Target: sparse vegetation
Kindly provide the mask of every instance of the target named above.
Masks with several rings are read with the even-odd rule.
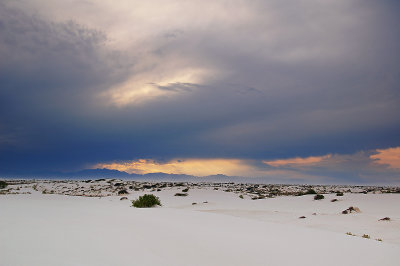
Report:
[[[370,236],[367,234],[363,234],[362,238],[370,239]]]
[[[161,206],[161,202],[160,202],[159,198],[152,194],[146,194],[142,196],[141,197],[140,195],[138,199],[132,201],[132,206],[138,208],[150,208],[156,206],[156,205]]]
[[[317,194],[317,192],[313,189],[308,189],[305,194]]]
[[[189,191],[189,188],[185,188],[187,189],[184,189],[181,191],[185,193]]]
[[[314,196],[314,200],[321,200],[325,198],[324,195],[318,194]]]
[[[0,181],[0,189],[3,189],[7,187],[9,185],[4,181]]]
[[[343,196],[344,195],[343,192],[338,192],[337,191],[336,196]]]
[[[342,214],[346,214],[354,212],[359,213],[362,211],[357,207],[350,206],[350,207],[345,210],[342,211]]]
[[[123,195],[128,194],[128,191],[125,189],[121,190],[118,192],[118,195]]]
[[[353,233],[349,232],[347,232],[346,235],[355,236]]]
[[[384,218],[379,219],[379,221],[388,221],[392,220],[388,217],[384,217]]]
[[[177,193],[173,196],[188,196],[188,194],[186,193]]]
[[[244,199],[243,195],[240,195],[239,198]]]

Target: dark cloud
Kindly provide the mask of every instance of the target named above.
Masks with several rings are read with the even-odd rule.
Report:
[[[170,158],[203,157],[244,158],[255,159],[284,158],[335,153],[342,154],[400,145],[400,89],[399,71],[400,67],[400,32],[395,30],[398,24],[398,5],[393,2],[355,1],[320,3],[297,1],[288,4],[281,1],[256,1],[249,4],[237,3],[225,8],[237,12],[237,16],[228,16],[220,10],[196,20],[183,21],[178,25],[161,27],[138,45],[133,45],[122,52],[113,51],[108,44],[107,29],[94,30],[74,21],[58,23],[0,4],[0,159],[3,170],[46,168],[68,170],[100,162],[146,158],[165,160]],[[142,80],[159,94],[149,100],[115,105],[109,93],[125,82],[129,91],[139,90],[135,82],[129,85],[129,80]],[[199,70],[206,73],[195,81],[178,80],[180,75]],[[168,82],[160,82],[160,76]]]

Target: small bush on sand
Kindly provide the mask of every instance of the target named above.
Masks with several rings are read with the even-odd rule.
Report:
[[[118,195],[123,195],[128,194],[128,191],[125,189],[121,190],[118,192]]]
[[[314,196],[314,200],[319,200],[324,199],[324,196],[320,194],[318,194]]]
[[[183,189],[182,192],[184,192],[184,193],[189,191],[189,188],[185,188],[187,189]]]
[[[305,194],[317,194],[315,190],[313,189],[308,189]]]
[[[186,193],[177,193],[173,196],[188,196],[188,194]]]
[[[244,199],[243,195],[240,195],[239,198]]]
[[[0,189],[3,189],[7,187],[9,185],[4,181],[0,181]]]
[[[342,214],[348,214],[354,212],[359,213],[362,211],[357,207],[350,206],[350,207],[345,210],[342,211]]]
[[[138,199],[132,201],[132,206],[138,208],[148,208],[153,207],[157,205],[161,206],[161,203],[158,197],[157,197],[152,194],[146,194],[142,196],[141,197],[140,195]]]
[[[337,191],[336,196],[343,196],[344,195],[343,192],[338,192]]]
[[[361,237],[368,239],[370,239],[370,236],[366,234],[362,234],[364,235]]]

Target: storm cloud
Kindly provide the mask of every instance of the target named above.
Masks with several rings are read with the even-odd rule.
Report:
[[[179,158],[219,158],[244,160],[250,162],[332,154],[343,156],[400,146],[400,74],[400,33],[397,29],[399,5],[393,1],[268,1],[215,1],[209,4],[202,1],[119,1],[64,1],[59,4],[36,1],[3,1],[0,6],[0,171],[7,172],[42,170],[68,171],[90,167],[96,164],[144,159],[166,162]],[[332,174],[334,178],[356,178],[358,172],[349,166],[345,172]],[[333,169],[323,168],[332,173]]]

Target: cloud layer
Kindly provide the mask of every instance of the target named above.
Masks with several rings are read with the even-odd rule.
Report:
[[[400,34],[397,30],[399,5],[392,1],[379,3],[375,1],[274,1],[184,1],[117,1],[53,1],[29,0],[0,2],[0,171],[7,172],[42,170],[71,170],[102,164],[148,158],[157,162],[195,158],[207,161],[216,158],[261,163],[291,158],[317,158],[331,154],[330,160],[337,159],[337,155],[354,154],[400,146],[400,103],[399,98]],[[331,169],[332,176],[340,179],[340,174]]]

